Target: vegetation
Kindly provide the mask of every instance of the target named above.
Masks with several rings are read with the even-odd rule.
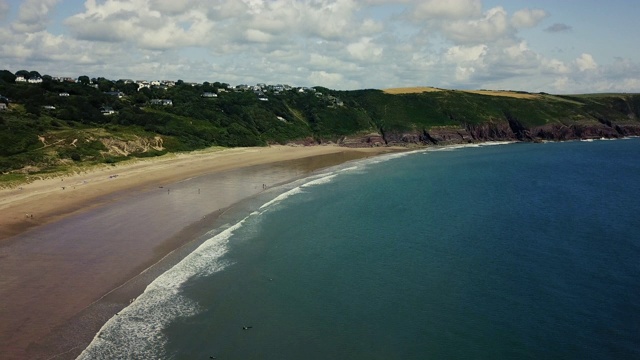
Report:
[[[0,172],[14,179],[27,172],[45,172],[80,163],[113,163],[130,157],[157,156],[169,152],[193,150],[211,146],[261,146],[299,141],[325,142],[365,133],[424,131],[437,127],[461,127],[491,123],[517,123],[525,129],[552,124],[640,124],[640,94],[597,94],[570,96],[508,92],[492,95],[490,91],[469,92],[428,88],[422,92],[417,87],[406,93],[396,89],[390,94],[379,90],[338,91],[319,87],[312,89],[273,87],[239,90],[222,83],[189,84],[179,80],[175,84],[142,86],[128,81],[80,76],[77,81],[60,80],[34,71],[20,70],[15,74],[3,69],[0,73],[0,102],[8,105],[8,109],[0,111]],[[40,83],[15,82],[18,76],[43,79]],[[164,105],[154,99],[171,99],[171,105]],[[216,95],[204,97],[205,93]]]

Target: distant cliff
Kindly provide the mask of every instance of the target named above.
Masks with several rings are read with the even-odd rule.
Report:
[[[414,144],[419,145],[439,145],[491,141],[559,141],[579,139],[616,138],[631,136],[640,136],[640,94],[604,94],[565,96],[516,92],[486,92],[478,93],[459,91],[442,90],[420,93],[390,95],[375,91],[361,92],[357,97],[379,127],[377,132],[340,139],[347,146],[368,146]]]

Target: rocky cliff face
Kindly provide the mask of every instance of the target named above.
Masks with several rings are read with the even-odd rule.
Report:
[[[408,145],[444,145],[491,141],[527,141],[531,142],[544,141],[560,141],[584,139],[619,138],[630,136],[640,136],[640,124],[636,123],[619,124],[603,121],[590,124],[578,124],[564,125],[559,123],[533,127],[526,127],[512,118],[512,120],[491,122],[480,124],[469,124],[463,127],[435,127],[414,131],[396,132],[390,131],[358,137],[343,138],[340,143],[345,146],[361,146],[397,145],[401,146]]]

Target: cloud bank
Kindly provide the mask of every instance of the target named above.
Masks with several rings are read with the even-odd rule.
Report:
[[[546,9],[526,8],[510,12],[500,6],[486,8],[481,0],[364,0],[91,0],[86,0],[82,7],[56,0],[27,0],[18,5],[0,0],[0,14],[13,13],[0,19],[0,58],[9,70],[32,69],[53,75],[84,75],[139,79],[182,79],[186,81],[221,81],[233,84],[262,82],[312,86],[319,85],[337,89],[378,88],[421,85],[455,88],[485,88],[559,92],[614,91],[640,91],[638,66],[627,59],[620,59],[609,65],[600,65],[594,55],[584,52],[572,59],[562,59],[543,54],[530,46],[524,33],[534,31],[548,37],[571,30],[571,26],[561,23],[542,26],[551,16]],[[63,19],[54,17],[57,8],[67,14]]]

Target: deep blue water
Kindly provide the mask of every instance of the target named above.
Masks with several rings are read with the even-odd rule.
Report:
[[[330,359],[623,359],[640,358],[640,157],[640,138],[616,141],[517,144],[419,152],[347,164],[265,194],[236,212],[243,222],[230,221],[228,229],[211,233],[212,239],[149,287],[135,303],[109,322],[85,354],[88,358],[105,357],[196,359]]]

